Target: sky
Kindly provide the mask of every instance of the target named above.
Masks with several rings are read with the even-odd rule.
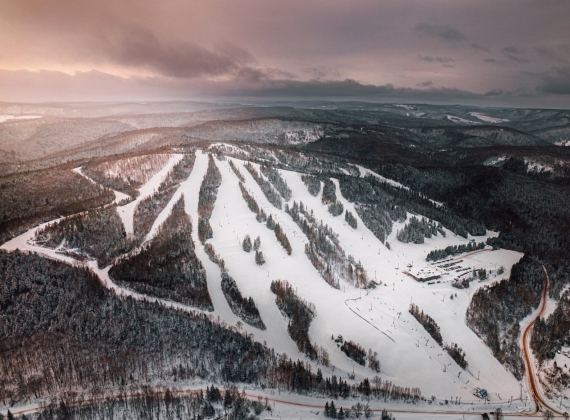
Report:
[[[398,0],[394,1],[372,0],[113,0],[79,1],[0,0],[0,101],[14,102],[159,100],[355,100],[392,102],[457,103],[477,105],[570,108],[570,2],[566,0]]]

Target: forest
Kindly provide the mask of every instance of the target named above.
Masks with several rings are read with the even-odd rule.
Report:
[[[451,256],[457,255],[462,253],[466,253],[484,249],[486,245],[483,241],[477,244],[471,242],[466,245],[459,245],[449,246],[444,249],[439,249],[430,251],[427,255],[426,261],[436,261]]]
[[[335,217],[341,215],[344,211],[344,206],[337,200],[336,193],[336,186],[330,178],[325,178],[324,180],[323,191],[321,200],[323,204],[328,206],[328,210],[331,215]]]
[[[138,204],[134,213],[133,222],[134,236],[140,243],[144,237],[150,230],[154,221],[168,204],[182,181],[184,181],[192,172],[195,160],[195,151],[184,155],[180,162],[178,162],[166,176],[164,180],[159,186],[156,192],[142,200]]]
[[[274,168],[269,166],[261,165],[260,168],[261,173],[270,181],[273,186],[279,193],[285,201],[289,201],[292,196],[292,192],[288,186],[285,180],[280,175],[278,170]]]
[[[297,224],[310,241],[305,246],[305,253],[313,265],[328,284],[335,288],[339,288],[339,279],[342,279],[361,288],[369,287],[369,280],[366,271],[360,262],[356,262],[352,256],[347,257],[338,240],[338,235],[331,228],[315,218],[313,212],[308,210],[302,202],[294,202],[290,208],[286,203],[285,210]]]
[[[522,319],[533,311],[539,304],[544,283],[544,271],[536,257],[526,255],[512,267],[509,280],[503,280],[494,285],[487,288],[480,288],[473,296],[466,315],[467,324],[482,338],[498,360],[506,365],[516,378],[522,378],[525,370],[518,341],[519,323]]]
[[[219,266],[221,274],[221,289],[231,310],[235,314],[246,323],[262,330],[266,329],[265,325],[262,320],[260,314],[254,301],[251,297],[245,298],[242,295],[236,282],[230,275],[225,265],[225,261],[216,253],[214,246],[210,243],[205,243],[204,249],[210,260]],[[246,245],[248,236],[243,240]]]
[[[100,207],[48,224],[43,228],[37,230],[35,238],[38,243],[49,248],[56,248],[62,245],[69,249],[79,251],[97,259],[99,267],[106,267],[118,256],[128,252],[134,247],[135,243],[132,238],[127,237],[123,224],[117,211],[116,204],[106,207]]]
[[[549,359],[553,359],[563,346],[570,346],[570,291],[566,291],[561,298],[559,304],[551,315],[547,318],[537,318],[533,327],[530,344],[533,351],[539,362],[543,362]]]
[[[254,167],[249,161],[244,166],[258,184],[269,202],[278,209],[282,209],[283,203],[281,194],[276,191],[273,186],[271,182],[265,179]],[[283,187],[287,187],[283,179]],[[290,195],[290,189],[289,192]]]
[[[275,280],[271,282],[270,290],[276,295],[276,303],[279,309],[289,320],[289,324],[287,328],[289,334],[301,352],[305,354],[312,359],[316,359],[318,354],[309,337],[308,332],[311,321],[316,314],[314,305],[304,300],[297,295],[290,284],[286,281],[282,280]]]
[[[70,166],[62,166],[44,170],[9,175],[0,178],[0,244],[20,234],[35,225],[49,221],[59,217],[74,214],[111,203],[115,198],[114,193],[110,190],[97,185],[80,175],[72,171]]]
[[[455,343],[448,344],[443,347],[452,358],[461,368],[465,369],[468,367],[468,363],[465,359],[465,351]]]
[[[202,378],[214,381],[257,382],[263,379],[274,362],[272,351],[226,325],[214,322],[207,315],[190,313],[165,308],[160,304],[120,298],[102,286],[97,277],[90,271],[30,254],[0,251],[0,277],[6,280],[0,283],[0,309],[4,315],[0,318],[0,369],[3,373],[0,383],[0,403],[11,404],[32,397],[46,397],[70,392],[90,396],[104,396],[107,389],[134,390],[161,380]]]
[[[138,189],[143,185],[169,161],[171,154],[161,153],[156,153],[116,159],[105,159],[100,162],[96,160],[87,164],[82,167],[82,172],[90,178],[102,185],[108,188],[122,192],[134,198],[138,197]]]
[[[184,392],[168,389],[154,391],[148,387],[143,389],[134,396],[121,395],[113,399],[80,403],[72,399],[65,399],[58,404],[53,402],[46,406],[37,414],[25,416],[30,420],[57,420],[61,419],[78,420],[137,420],[141,419],[154,420],[176,420],[218,418],[225,416],[237,420],[246,420],[255,418],[265,412],[270,415],[272,409],[267,400],[248,398],[232,384],[221,390],[212,385],[206,387],[206,391]]]
[[[301,177],[301,178],[303,182],[306,186],[308,190],[308,191],[311,195],[316,197],[320,193],[321,187],[321,182],[317,177],[305,174],[304,173]]]
[[[198,237],[202,243],[213,236],[213,232],[209,221],[213,211],[217,195],[218,189],[221,184],[221,174],[215,163],[213,156],[210,153],[208,157],[209,161],[207,171],[204,177],[199,191],[198,212],[199,216],[198,227]]]
[[[207,286],[206,273],[195,252],[195,245],[192,239],[192,223],[185,209],[184,196],[181,196],[174,206],[166,221],[161,225],[155,237],[138,252],[121,258],[109,271],[109,276],[119,284],[144,294],[183,303],[192,306],[211,311],[213,307]]]
[[[428,315],[423,312],[423,310],[420,310],[418,306],[412,303],[410,307],[409,311],[424,328],[437,343],[441,346],[443,345],[443,339],[441,335],[440,328],[435,321]]]

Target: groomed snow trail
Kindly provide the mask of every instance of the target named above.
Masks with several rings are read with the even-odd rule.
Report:
[[[134,212],[140,201],[152,195],[158,188],[172,168],[183,158],[183,154],[173,154],[172,156],[163,168],[158,172],[145,184],[139,189],[139,195],[136,200],[118,208],[119,215],[121,218],[127,235],[133,235],[134,231],[133,222]]]

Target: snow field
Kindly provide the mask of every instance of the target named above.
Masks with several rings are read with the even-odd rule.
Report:
[[[446,118],[451,121],[459,124],[464,123],[462,124],[474,125],[481,124],[481,123],[468,120],[460,117],[448,115],[447,114]]]
[[[480,120],[491,123],[496,123],[509,122],[509,119],[503,119],[491,117],[488,116],[478,112],[470,112],[469,114],[479,119]]]
[[[355,231],[345,223],[342,216],[334,218],[320,202],[320,197],[311,197],[297,172],[279,171],[293,192],[292,200],[301,201],[315,212],[316,217],[333,228],[346,252],[362,262],[371,279],[375,276],[386,284],[367,294],[347,284],[341,284],[341,290],[336,290],[327,285],[303,254],[306,238],[288,215],[269,204],[258,186],[245,169],[241,170],[247,180],[246,186],[261,207],[281,224],[293,247],[293,253],[289,258],[267,228],[255,220],[255,216],[247,207],[238,188],[238,181],[226,162],[217,162],[223,178],[211,222],[214,233],[213,244],[238,284],[243,295],[253,297],[268,328],[272,332],[273,317],[281,318],[275,306],[273,294],[268,291],[271,280],[278,278],[288,280],[296,289],[300,296],[316,305],[317,313],[309,331],[311,339],[328,350],[332,364],[342,371],[351,373],[354,366],[357,380],[374,376],[374,372],[356,364],[340,351],[330,337],[339,334],[379,353],[382,369],[381,376],[403,386],[420,386],[425,396],[432,393],[438,396],[457,395],[474,400],[471,387],[478,386],[493,390],[500,395],[519,388],[516,380],[492,356],[487,348],[463,321],[472,291],[457,290],[448,284],[439,285],[428,291],[427,286],[403,275],[396,267],[409,262],[407,253],[397,254],[405,250],[413,250],[422,261],[429,250],[453,244],[467,243],[466,239],[454,237],[448,230],[447,238],[435,237],[422,246],[398,243],[399,251],[386,249],[361,222]],[[416,346],[421,337],[428,335],[407,311],[411,299],[440,323],[445,340],[456,342],[466,349],[471,369],[483,370],[480,382],[467,372],[462,372],[463,378],[457,378],[460,369],[441,348],[420,349]],[[491,268],[496,260],[508,268],[520,258],[520,254],[502,251],[472,256],[472,268]],[[259,235],[267,264],[261,267],[256,266],[251,256],[242,250],[241,241],[247,233],[253,238]],[[278,339],[271,337],[267,340],[268,345],[278,348],[290,340],[286,334],[286,322],[281,322],[280,332],[285,336]],[[337,187],[337,197],[347,209],[355,213],[353,206],[344,199]],[[458,293],[457,300],[440,299],[452,293]],[[233,159],[238,168],[244,164],[239,160]],[[232,189],[226,188],[228,180],[234,184]],[[452,363],[443,373],[443,365]],[[260,333],[254,330],[254,335],[259,339]],[[394,320],[399,311],[401,318]],[[356,313],[369,321],[364,322]]]
[[[425,260],[425,256],[429,250],[454,244],[467,243],[466,239],[455,237],[447,230],[447,238],[435,237],[418,252],[416,244],[403,244],[394,239],[397,223],[388,239],[393,251],[388,250],[364,225],[356,213],[352,204],[342,197],[337,180],[333,181],[337,187],[337,199],[358,218],[358,229],[354,230],[344,222],[343,216],[333,217],[321,203],[319,197],[310,196],[299,175],[292,172],[280,171],[294,193],[294,199],[299,200],[315,211],[316,217],[329,225],[337,233],[344,250],[362,262],[370,278],[376,277],[388,286],[379,286],[367,295],[347,284],[344,299],[357,299],[362,295],[362,300],[346,302],[359,314],[396,341],[396,345],[368,324],[364,323],[352,313],[343,314],[340,308],[325,316],[335,318],[336,330],[346,339],[352,339],[365,347],[378,351],[382,367],[381,378],[393,380],[398,385],[420,387],[424,395],[430,393],[437,396],[450,394],[473,398],[471,389],[458,390],[465,384],[456,378],[459,368],[445,352],[436,344],[439,351],[433,355],[428,352],[420,352],[416,345],[419,338],[428,335],[407,310],[411,300],[432,316],[440,326],[445,340],[456,342],[466,350],[468,362],[481,353],[485,355],[480,364],[502,373],[501,378],[511,389],[517,382],[490,353],[488,349],[464,323],[464,314],[471,298],[464,291],[463,307],[450,307],[448,302],[439,302],[442,296],[460,291],[446,284],[437,297],[425,290],[428,286],[400,273],[408,261],[403,251],[415,251],[417,259]],[[451,367],[456,373],[454,377],[443,371],[443,363],[453,363]],[[511,264],[503,264],[509,267],[520,258],[520,254],[512,253]],[[318,302],[313,302],[317,305],[318,319],[324,312]],[[408,323],[415,326],[418,332],[412,335]],[[344,320],[351,320],[342,332],[341,328]],[[478,385],[490,389],[497,388],[491,384]],[[435,354],[444,353],[440,360],[434,359]],[[400,319],[392,325],[398,313],[402,314]],[[372,303],[374,309],[366,315],[363,311],[368,311]],[[468,344],[461,341],[464,336],[469,337]],[[314,320],[310,332],[319,324]],[[496,378],[497,374],[491,372],[490,377]],[[327,342],[334,344],[330,339],[330,332]],[[365,375],[372,375],[369,369]],[[456,319],[452,323],[450,315]]]
[[[317,198],[309,194],[298,173],[278,170],[293,192],[292,201],[301,201],[337,234],[342,248],[363,264],[370,279],[376,278],[385,284],[369,291],[359,290],[341,280],[339,291],[327,284],[303,253],[307,238],[289,215],[270,204],[240,159],[227,158],[232,160],[246,179],[245,186],[268,215],[272,214],[287,235],[293,250],[290,257],[277,241],[273,232],[257,221],[242,197],[238,180],[226,161],[215,160],[223,178],[210,222],[213,232],[212,244],[238,285],[243,296],[253,298],[267,327],[263,332],[242,322],[243,329],[260,341],[292,358],[308,361],[307,357],[301,354],[287,332],[288,321],[279,312],[269,288],[273,279],[289,280],[299,296],[316,305],[316,315],[308,332],[312,341],[327,349],[335,373],[346,379],[346,374],[354,372],[358,381],[366,377],[372,378],[376,373],[355,363],[339,350],[330,335],[338,335],[378,352],[382,370],[379,376],[400,386],[420,387],[425,398],[435,395],[440,400],[458,396],[473,409],[480,401],[472,395],[475,386],[487,389],[493,402],[503,404],[512,395],[519,398],[520,383],[494,358],[489,350],[465,324],[465,312],[475,290],[495,281],[473,282],[469,289],[451,288],[450,280],[455,276],[445,275],[437,285],[419,283],[402,273],[408,263],[427,265],[424,258],[430,250],[444,248],[449,245],[466,244],[470,238],[456,237],[446,229],[446,238],[439,236],[428,239],[421,245],[401,243],[395,239],[396,232],[405,223],[394,223],[393,231],[387,239],[392,249],[388,249],[365,227],[351,203],[344,198],[335,179],[337,199],[357,218],[358,228],[353,230],[344,220],[344,216],[333,217],[321,202],[321,192]],[[219,266],[210,261],[197,237],[197,210],[199,189],[208,164],[208,155],[197,150],[194,168],[189,178],[182,183],[166,207],[157,218],[145,240],[152,239],[180,196],[184,194],[186,210],[193,222],[192,238],[207,275],[208,288],[215,310],[210,314],[231,325],[241,321],[231,310],[222,292]],[[435,319],[446,342],[455,342],[465,350],[469,367],[465,372],[438,346],[407,310],[411,301]],[[512,251],[500,250],[483,252],[464,258],[463,267],[493,269],[502,264],[506,270],[501,278],[508,278],[510,267],[523,255]],[[132,219],[137,202],[152,194],[183,155],[173,155],[167,164],[140,189],[141,194],[136,201],[119,208],[121,218],[132,234]],[[33,245],[34,232],[44,224],[4,244],[1,248],[9,250],[19,249],[41,253],[55,259],[73,264],[78,262],[53,250]],[[202,311],[169,301],[147,297],[115,285],[108,277],[108,268],[98,269],[94,260],[87,264],[100,278],[105,285],[119,295],[158,301],[166,306],[192,312]],[[262,266],[255,265],[254,252],[246,253],[240,244],[247,233],[254,239],[260,235],[262,250],[267,263]],[[425,409],[458,410],[459,406],[438,406]],[[312,363],[314,371],[320,366],[326,376],[334,371]],[[488,232],[487,236],[475,238],[478,242],[498,233]],[[361,175],[373,172],[360,167]],[[402,185],[376,175],[394,185]],[[451,293],[458,296],[450,300]]]
[[[42,118],[42,116],[36,116],[30,115],[20,116],[4,115],[0,115],[0,123],[2,123],[11,120],[20,120],[35,119]]]

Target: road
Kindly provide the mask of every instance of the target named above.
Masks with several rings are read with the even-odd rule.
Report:
[[[395,408],[388,408],[387,411],[391,413],[403,413],[416,415],[420,418],[425,415],[446,417],[451,416],[452,420],[456,420],[460,416],[478,416],[487,411],[476,411],[444,410],[440,411],[420,410],[410,410]],[[252,400],[257,400],[260,396],[270,402],[296,407],[300,407],[312,409],[319,411],[323,410],[325,400],[320,399],[313,404],[294,401],[281,398],[277,398],[256,393],[245,392],[245,398]],[[120,396],[111,396],[98,398],[86,399],[81,401],[82,404],[107,401],[120,398],[133,398],[141,395],[139,394],[123,394]],[[33,414],[43,410],[39,407],[12,409],[12,414],[17,416]],[[536,410],[534,413],[504,413],[504,418],[515,418],[522,419],[537,416]],[[190,395],[197,395],[200,391],[200,389],[188,389],[190,390],[171,390],[172,393],[179,396]],[[342,407],[346,409],[356,401],[347,401],[345,405],[338,401],[338,408]],[[384,408],[372,408],[372,412],[380,413]],[[207,390],[201,389],[204,393]],[[157,394],[164,394],[161,391]]]
[[[546,268],[543,266],[545,278],[545,282],[540,305],[539,310],[534,318],[524,330],[522,336],[522,341],[521,345],[524,355],[524,359],[526,367],[528,382],[530,392],[535,404],[535,414],[539,411],[549,410],[556,414],[562,415],[562,412],[552,406],[545,400],[540,391],[540,387],[532,358],[530,346],[530,338],[534,324],[537,318],[543,316],[546,310],[548,298],[549,278]]]

